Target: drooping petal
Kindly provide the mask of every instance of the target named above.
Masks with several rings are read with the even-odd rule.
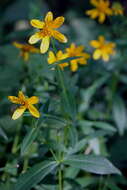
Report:
[[[48,12],[45,18],[45,22],[49,22],[53,21],[53,13],[52,12]]]
[[[35,44],[37,42],[41,39],[41,37],[38,32],[36,33],[29,38],[29,43],[31,44]]]
[[[8,96],[8,98],[11,102],[16,104],[20,104],[20,101],[18,97],[14,96]]]
[[[60,16],[62,17],[57,17],[53,22],[52,27],[54,28],[58,28],[63,24],[65,19],[63,18],[65,17]]]
[[[96,52],[93,53],[93,58],[96,60],[100,58],[102,54],[101,50],[98,49],[94,51]]]
[[[22,106],[17,109],[15,111],[12,116],[12,119],[15,120],[19,118],[24,112],[26,109],[26,107]]]
[[[29,105],[28,108],[30,112],[34,117],[39,118],[40,117],[40,113],[39,112],[33,105]]]
[[[47,36],[43,38],[41,44],[40,49],[41,53],[46,53],[49,48],[50,38]]]
[[[68,41],[66,37],[61,33],[55,30],[52,32],[52,36],[59,41],[63,43],[66,43]]]
[[[23,55],[24,61],[28,61],[29,57],[29,53],[27,52],[23,52],[22,57]]]
[[[23,44],[17,42],[13,42],[13,45],[16,47],[21,49],[23,46]]]
[[[36,19],[32,19],[30,22],[31,25],[36,28],[41,29],[44,27],[45,23],[41,21]]]
[[[71,69],[72,73],[73,72],[77,71],[78,67],[78,65],[77,60],[72,60],[70,65]]]
[[[55,54],[51,51],[49,53],[48,59],[48,63],[51,64],[56,62],[56,58]]]
[[[33,96],[27,99],[27,100],[29,104],[35,104],[39,102],[39,98],[35,96]]]
[[[99,48],[100,46],[100,45],[99,41],[95,40],[91,40],[93,41],[90,41],[90,45],[94,48]]]
[[[104,61],[109,61],[109,55],[105,53],[104,54],[103,52],[102,57]]]
[[[100,13],[99,18],[99,23],[103,23],[105,21],[106,17],[104,13]]]

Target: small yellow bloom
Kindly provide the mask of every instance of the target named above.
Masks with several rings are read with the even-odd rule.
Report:
[[[78,68],[78,64],[83,64],[81,65],[86,64],[87,64],[87,59],[91,58],[89,57],[91,56],[87,53],[86,53],[83,51],[84,47],[85,46],[76,46],[73,42],[69,48],[66,48],[66,52],[69,58],[70,57],[80,57],[82,58],[78,58],[70,61],[70,65],[71,71],[75,72]]]
[[[114,49],[116,45],[115,44],[115,43],[110,42],[106,42],[104,37],[102,36],[100,36],[99,35],[98,40],[92,40],[90,43],[91,46],[96,49],[93,54],[93,59],[97,60],[101,58],[101,56],[104,61],[108,61],[110,57],[111,54],[112,56],[115,52]]]
[[[28,61],[29,57],[29,53],[39,53],[39,49],[38,49],[33,46],[28,44],[24,44],[16,42],[13,42],[13,44],[15,47],[20,49],[21,50],[20,55],[21,56],[23,57],[24,61]]]
[[[57,52],[56,55],[51,51],[49,52],[48,59],[48,63],[50,64],[57,63],[59,61],[67,58],[67,54],[63,53],[61,50]],[[60,63],[62,64],[57,64],[62,68],[60,69],[64,69],[64,67],[68,66],[68,63]]]
[[[86,11],[86,14],[90,16],[92,19],[96,19],[98,16],[99,22],[99,23],[103,23],[105,21],[106,17],[107,16],[112,15],[112,9],[108,6],[110,6],[110,4],[109,0],[90,0],[91,3],[95,8],[91,10]]]
[[[124,9],[122,5],[118,2],[114,2],[112,6],[113,14],[116,15],[123,15],[124,13]]]
[[[34,44],[40,40],[42,40],[40,47],[41,53],[43,53],[47,52],[47,51],[49,47],[50,42],[50,38],[52,37],[58,40],[63,43],[65,43],[67,42],[67,38],[61,33],[56,30],[58,28],[62,25],[64,21],[64,17],[57,17],[54,21],[53,18],[53,14],[52,12],[48,12],[45,18],[44,22],[36,19],[31,20],[31,22],[30,22],[32,26],[40,30],[37,32],[29,38],[29,42],[30,44]]]
[[[13,103],[22,105],[18,108],[17,108],[13,114],[12,119],[15,120],[19,118],[25,111],[27,108],[31,114],[35,117],[38,118],[40,117],[40,112],[39,114],[38,110],[32,105],[38,103],[39,101],[38,97],[34,96],[33,96],[30,98],[25,97],[22,91],[19,91],[18,96],[19,97],[12,96],[8,96],[8,99]]]

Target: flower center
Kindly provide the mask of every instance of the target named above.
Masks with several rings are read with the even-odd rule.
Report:
[[[44,37],[47,36],[51,36],[51,31],[48,27],[44,27],[41,31],[41,35]]]
[[[107,6],[105,3],[106,2],[100,2],[98,6],[99,11],[101,12],[105,12],[108,7]]]

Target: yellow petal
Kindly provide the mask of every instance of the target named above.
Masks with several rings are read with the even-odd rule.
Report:
[[[27,99],[27,100],[29,104],[35,104],[39,102],[39,98],[35,96],[33,96]]]
[[[29,57],[29,53],[28,52],[24,52],[22,55],[24,59],[24,61],[28,61]]]
[[[40,49],[41,53],[46,53],[49,48],[50,38],[47,36],[43,38],[41,44]]]
[[[94,51],[96,52],[93,53],[93,58],[96,60],[100,58],[102,54],[101,50],[98,49]]]
[[[20,101],[18,97],[12,96],[8,96],[8,98],[11,102],[16,104],[20,104]]]
[[[99,23],[103,23],[105,21],[106,17],[104,13],[101,13],[99,17]]]
[[[56,62],[56,58],[54,53],[51,51],[49,53],[48,59],[48,63],[51,64]]]
[[[17,42],[13,42],[13,45],[16,47],[21,49],[23,46],[24,45]]]
[[[90,45],[95,48],[99,48],[100,47],[100,43],[96,40],[92,40],[91,42],[90,40]]]
[[[78,67],[77,60],[72,60],[71,63],[70,67],[71,65],[71,71],[73,72],[77,71]]]
[[[48,12],[45,18],[45,22],[51,22],[53,19],[53,13],[52,12]]]
[[[41,21],[36,19],[32,19],[30,22],[31,25],[36,28],[41,29],[44,27],[45,23]]]
[[[19,91],[18,96],[20,100],[25,100],[26,99],[22,91]]]
[[[26,109],[26,107],[22,106],[18,108],[18,110],[17,108],[13,114],[12,119],[15,120],[19,118],[24,112]]]
[[[105,41],[105,40],[104,36],[100,35],[102,36],[98,36],[100,37],[98,38],[102,45]]]
[[[66,43],[68,41],[66,37],[61,33],[55,30],[52,32],[52,36],[59,41],[63,43]]]
[[[51,27],[55,28],[58,28],[63,24],[65,19],[63,18],[65,17],[60,16],[62,17],[57,17],[53,22],[53,26]]]
[[[97,18],[99,14],[97,10],[95,10],[97,9],[93,10],[91,14],[91,18],[93,19]]]
[[[102,57],[104,61],[109,61],[109,55],[105,53],[104,54],[103,52]]]
[[[34,44],[40,40],[41,39],[41,35],[40,37],[39,33],[36,33],[29,38],[29,42],[30,44]]]
[[[29,105],[28,108],[30,112],[34,117],[39,118],[40,117],[40,113],[39,112],[33,105]]]

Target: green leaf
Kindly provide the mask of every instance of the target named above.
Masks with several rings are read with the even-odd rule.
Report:
[[[0,129],[0,136],[3,137],[7,142],[8,138],[3,129],[1,127]]]
[[[21,175],[17,181],[17,183],[15,185],[15,190],[29,190],[34,186],[39,183],[42,179],[54,170],[58,164],[54,161],[45,161],[43,162],[38,164],[29,169],[26,173]]]
[[[69,156],[65,159],[63,163],[72,166],[70,167],[80,168],[81,170],[85,170],[85,171],[97,174],[102,174],[100,175],[109,174],[121,174],[121,173],[115,166],[114,167],[112,163],[105,158],[100,156],[86,155],[71,155]]]
[[[29,150],[29,149],[31,146],[33,142],[36,138],[38,133],[38,128],[32,128],[25,137],[21,146],[21,156],[23,156],[27,154]]]
[[[82,90],[82,96],[83,102],[81,104],[80,108],[79,108],[81,112],[83,112],[87,110],[88,109],[91,102],[93,96],[96,92],[107,80],[109,76],[110,75],[107,75],[95,81],[91,86],[84,90]]]
[[[126,108],[124,102],[120,96],[116,96],[114,99],[113,104],[113,117],[116,125],[118,129],[120,135],[123,135],[124,131],[127,126],[127,113]]]
[[[84,124],[84,128],[86,126],[93,127],[101,129],[108,130],[114,132],[116,132],[116,129],[110,124],[105,122],[99,121],[92,121],[82,120],[80,121],[79,122],[79,123],[82,127]]]

